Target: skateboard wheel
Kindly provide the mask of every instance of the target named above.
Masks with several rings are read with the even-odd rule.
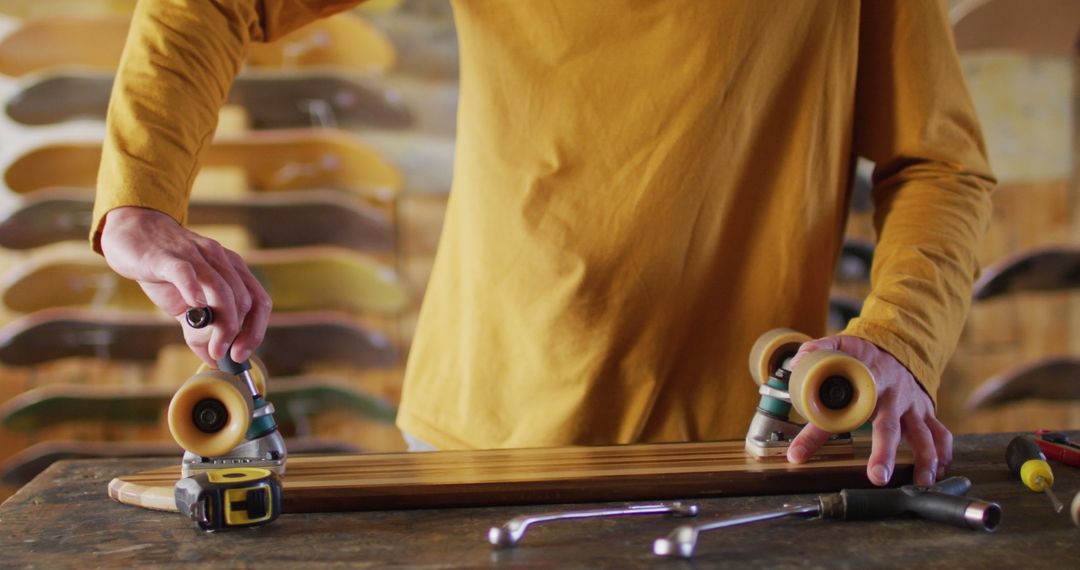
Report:
[[[856,429],[869,419],[876,405],[876,384],[872,374],[862,362],[843,352],[832,350],[818,350],[805,355],[794,365],[789,383],[789,392],[794,408],[813,425],[832,433],[842,433]]]
[[[171,400],[167,415],[170,432],[177,443],[186,450],[204,457],[223,456],[244,441],[251,419],[253,407],[252,399],[247,389],[240,380],[224,372],[213,370],[197,374],[186,381]]]
[[[786,328],[778,328],[769,331],[760,336],[754,344],[750,352],[749,361],[749,370],[755,382],[759,385],[764,384],[782,364],[784,360],[795,355],[800,345],[811,340],[808,335]]]
[[[251,367],[250,372],[254,380],[258,393],[265,398],[267,395],[268,384],[267,380],[269,376],[266,366],[260,358],[256,356],[252,356],[249,360]],[[218,371],[217,369],[210,367],[207,363],[202,363],[195,373],[198,374]]]

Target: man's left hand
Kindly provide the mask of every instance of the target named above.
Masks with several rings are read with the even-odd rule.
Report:
[[[872,419],[873,430],[872,449],[867,468],[867,475],[871,482],[879,486],[887,484],[894,470],[896,451],[903,437],[913,451],[915,462],[915,483],[919,485],[931,485],[947,471],[952,459],[952,434],[936,417],[932,401],[910,372],[890,354],[867,341],[854,336],[830,336],[803,344],[792,362],[797,362],[802,356],[816,350],[829,349],[842,351],[864,362],[874,376],[877,386],[877,403]],[[787,453],[788,460],[793,463],[803,463],[825,443],[831,434],[813,425],[807,425],[793,441]]]

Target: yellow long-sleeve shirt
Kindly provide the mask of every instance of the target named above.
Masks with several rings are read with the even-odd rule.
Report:
[[[744,435],[758,396],[746,370],[746,354],[757,335],[778,325],[822,335],[831,278],[847,214],[854,154],[876,162],[874,200],[879,239],[872,272],[872,294],[845,332],[871,341],[905,364],[932,396],[960,332],[977,266],[973,250],[989,219],[991,175],[941,3],[934,0],[854,0],[821,2],[580,0],[529,1],[461,0],[454,3],[461,53],[461,90],[454,180],[444,229],[409,360],[398,425],[440,449],[734,438]],[[118,205],[147,205],[184,220],[185,199],[203,146],[249,41],[270,39],[340,5],[330,2],[158,0],[140,2],[113,98],[95,212],[99,234],[102,215]]]

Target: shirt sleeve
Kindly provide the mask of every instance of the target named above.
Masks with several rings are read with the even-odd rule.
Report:
[[[858,318],[851,321],[843,333],[862,337],[892,354],[909,369],[935,402],[940,376],[957,344],[970,303],[972,282],[978,276],[977,246],[988,226],[991,214],[990,193],[996,182],[988,164],[982,134],[963,78],[943,3],[933,0],[875,0],[862,3],[854,142],[857,153],[875,162],[873,198],[877,242],[871,274],[871,291]]]
[[[219,111],[242,64],[250,42],[272,41],[315,19],[333,14],[356,4],[359,0],[156,0],[137,3],[110,100],[90,236],[94,250],[100,253],[100,239],[105,215],[115,207],[138,206],[160,210],[182,223],[186,221],[186,204],[198,166],[199,155],[213,137]]]

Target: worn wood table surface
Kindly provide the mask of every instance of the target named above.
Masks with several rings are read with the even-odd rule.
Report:
[[[390,566],[449,568],[498,566],[539,567],[904,567],[1046,567],[1071,568],[1080,563],[1080,531],[1064,514],[1055,516],[1046,497],[1029,491],[1010,478],[1003,457],[1010,434],[958,436],[952,475],[967,475],[974,483],[971,495],[1000,503],[1004,518],[996,533],[983,533],[912,519],[860,522],[787,520],[703,533],[693,562],[660,559],[651,555],[651,543],[685,520],[648,516],[617,519],[559,522],[532,528],[517,548],[495,551],[486,541],[487,530],[517,515],[567,509],[594,508],[601,505],[541,506],[286,515],[263,529],[205,535],[177,514],[152,512],[115,503],[106,496],[106,484],[116,475],[161,465],[161,460],[111,460],[62,462],[53,466],[0,506],[0,566],[62,566],[103,567],[213,563],[215,567]],[[723,515],[772,508],[813,495],[703,499],[698,523]],[[1056,489],[1063,500],[1070,500],[1080,489],[1080,470],[1055,463]]]

